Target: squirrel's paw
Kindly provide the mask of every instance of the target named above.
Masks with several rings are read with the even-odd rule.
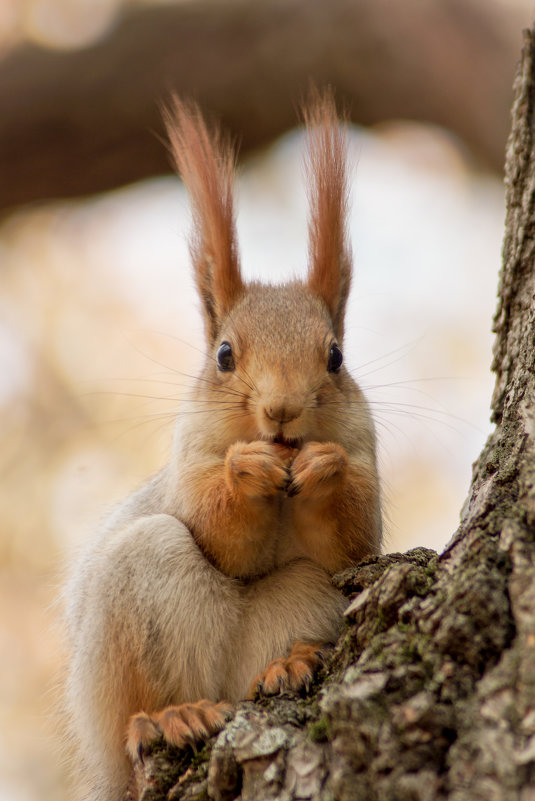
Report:
[[[189,746],[195,749],[197,743],[205,741],[222,729],[232,713],[232,706],[225,702],[214,703],[204,699],[194,703],[186,703],[176,706],[170,706],[150,716],[143,712],[133,715],[128,723],[126,750],[131,759],[143,761],[145,751],[156,741],[162,738],[169,744],[181,749]]]
[[[234,443],[228,450],[225,458],[226,480],[231,489],[236,490],[250,497],[267,497],[287,488],[290,481],[290,477],[288,464],[289,460],[284,458],[275,443],[259,440],[247,443],[243,442]]]
[[[258,695],[274,695],[279,694],[287,690],[298,691],[303,690],[308,691],[316,672],[323,663],[329,647],[322,643],[309,644],[298,641],[294,645],[290,654],[287,658],[274,659],[268,666],[263,673],[257,675],[251,685],[248,698],[252,699]]]
[[[299,495],[306,497],[313,495],[320,497],[330,494],[339,484],[347,469],[348,457],[343,447],[336,443],[307,442],[297,455],[293,462],[291,469],[292,479],[287,490],[289,496]]]

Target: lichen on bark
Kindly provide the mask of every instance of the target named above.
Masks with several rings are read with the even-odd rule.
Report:
[[[535,800],[535,278],[535,154],[534,149],[535,33],[525,31],[525,44],[516,81],[506,168],[507,212],[504,258],[495,323],[496,339],[493,368],[497,378],[491,407],[496,426],[474,466],[472,483],[456,534],[440,557],[427,549],[370,558],[334,579],[349,598],[345,628],[331,660],[308,698],[290,694],[261,702],[239,704],[233,721],[197,755],[172,753],[159,744],[143,763],[134,766],[139,799],[155,801],[166,798],[252,801],[256,799],[336,801],[531,801]]]

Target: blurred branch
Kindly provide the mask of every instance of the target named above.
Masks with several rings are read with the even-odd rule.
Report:
[[[491,0],[406,0],[402,3],[380,0],[270,0],[260,2],[199,0],[180,4],[128,9],[115,29],[96,46],[72,52],[49,51],[26,43],[6,55],[0,65],[0,210],[42,198],[79,195],[109,189],[128,182],[169,171],[169,162],[159,138],[163,135],[158,105],[173,91],[193,96],[240,138],[243,152],[264,145],[296,123],[295,107],[311,79],[320,84],[333,83],[355,122],[369,124],[398,117],[426,120],[445,126],[462,137],[481,161],[500,171],[509,122],[511,87],[523,23],[521,11]]]

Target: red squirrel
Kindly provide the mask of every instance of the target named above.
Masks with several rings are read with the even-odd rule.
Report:
[[[161,472],[115,510],[80,561],[68,585],[68,623],[71,651],[67,696],[71,730],[78,743],[92,801],[120,801],[128,783],[130,757],[137,760],[151,741],[162,736],[178,747],[207,738],[223,727],[230,704],[251,694],[306,688],[319,664],[323,645],[337,640],[345,601],[331,583],[331,575],[380,549],[382,525],[374,427],[365,397],[343,364],[344,313],[351,282],[351,258],[346,219],[348,198],[346,133],[338,118],[331,92],[318,93],[304,111],[308,135],[307,176],[310,205],[308,274],[304,280],[277,285],[244,282],[240,270],[233,201],[234,152],[220,132],[207,126],[197,106],[175,99],[165,119],[176,165],[189,192],[193,214],[191,257],[204,318],[206,357],[178,420],[171,459]]]

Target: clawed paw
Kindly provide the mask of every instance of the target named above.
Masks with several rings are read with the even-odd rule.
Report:
[[[288,495],[292,497],[299,494],[305,497],[311,495],[320,496],[331,493],[339,484],[342,479],[347,468],[348,460],[347,455],[343,447],[335,443],[308,442],[297,455],[293,462],[291,469],[292,479],[287,490]]]
[[[227,481],[230,486],[251,497],[268,497],[286,489],[290,481],[288,458],[274,443],[260,440],[248,443],[244,442],[237,442],[228,449],[226,457],[226,471]]]
[[[171,706],[151,715],[142,712],[132,716],[128,724],[126,749],[131,759],[143,761],[145,751],[157,741],[162,738],[169,744],[181,749],[191,747],[195,750],[198,743],[204,742],[221,730],[232,715],[232,706],[225,702],[214,703],[207,700],[202,700],[195,703],[186,703],[176,706]]]
[[[289,690],[294,691],[309,690],[316,672],[323,663],[328,647],[323,643],[308,644],[298,641],[293,647],[290,655],[286,658],[279,658],[270,663],[264,672],[255,677],[250,688],[249,699],[260,695],[272,696]]]
[[[236,442],[228,449],[225,460],[226,478],[229,487],[251,497],[268,497],[284,491],[290,498],[297,495],[321,497],[334,491],[344,476],[348,462],[347,454],[343,447],[336,443],[307,442],[301,450],[296,449],[273,442],[260,440],[251,442]]]

